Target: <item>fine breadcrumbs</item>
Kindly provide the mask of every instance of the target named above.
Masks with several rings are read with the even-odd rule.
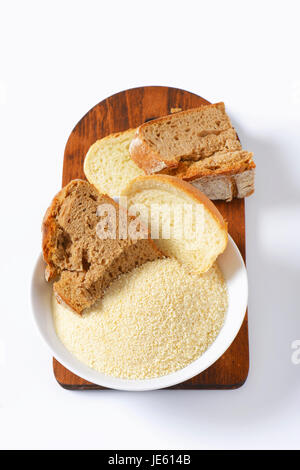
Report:
[[[57,334],[67,349],[82,362],[94,369],[107,375],[129,379],[141,379],[159,377],[176,371],[186,366],[203,354],[208,347],[216,338],[224,322],[228,302],[226,284],[216,263],[204,274],[190,274],[174,259],[167,258],[146,263],[130,272],[122,275],[112,283],[101,300],[94,306],[81,315],[76,314],[53,299],[53,315]]]

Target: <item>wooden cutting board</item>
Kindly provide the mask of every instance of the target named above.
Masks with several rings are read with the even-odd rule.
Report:
[[[78,123],[73,130],[66,145],[64,157],[62,185],[64,186],[71,180],[77,178],[85,179],[83,168],[84,158],[89,148],[96,140],[112,133],[136,127],[147,121],[170,113],[172,108],[180,108],[184,110],[209,103],[208,101],[192,93],[177,88],[149,86],[127,90],[116,94],[104,100],[91,109]],[[209,368],[197,376],[172,388],[177,389],[231,389],[239,387],[244,383],[247,377],[249,366],[248,326],[246,314],[243,324],[234,342],[222,357]],[[229,203],[217,200],[216,205],[228,223],[229,232],[236,243],[245,259],[245,225],[244,200],[236,199]],[[53,363],[55,376],[59,384],[65,388],[74,390],[85,389],[105,389],[90,383],[72,373],[54,359]]]

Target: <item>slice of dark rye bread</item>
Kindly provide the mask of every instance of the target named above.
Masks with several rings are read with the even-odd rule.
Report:
[[[163,256],[150,238],[146,239],[119,239],[119,213],[120,209],[118,204],[108,196],[99,193],[94,186],[83,180],[73,180],[58,193],[54,198],[44,217],[42,228],[43,236],[42,246],[44,259],[47,264],[45,272],[46,281],[55,280],[53,287],[56,296],[59,302],[63,302],[76,312],[81,313],[85,309],[93,305],[103,294],[108,285],[121,274],[129,271],[138,266]],[[97,214],[97,208],[102,204],[112,204],[116,211],[116,239],[100,239],[95,231],[100,218]],[[135,218],[126,214],[128,223]]]
[[[191,183],[206,194],[211,199],[224,199],[228,201],[235,197],[241,198],[254,193],[254,182],[255,164],[252,158],[253,153],[243,150],[237,135],[225,110],[225,104],[221,103],[206,105],[160,118],[143,124],[138,128],[130,146],[130,154],[135,163],[147,174],[162,173],[173,175]]]

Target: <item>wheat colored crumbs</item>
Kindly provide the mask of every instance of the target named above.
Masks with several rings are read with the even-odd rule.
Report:
[[[176,260],[168,258],[146,263],[130,272],[122,275],[108,288],[103,299],[81,316],[73,312],[53,299],[53,314],[55,326],[58,336],[67,349],[82,362],[94,369],[107,375],[130,379],[141,379],[159,377],[181,369],[202,355],[209,346],[216,338],[223,324],[228,304],[226,284],[216,263],[206,274],[190,275]]]

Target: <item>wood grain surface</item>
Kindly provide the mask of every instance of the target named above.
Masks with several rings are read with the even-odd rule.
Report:
[[[73,130],[66,145],[64,157],[62,185],[66,185],[69,181],[75,178],[85,178],[83,171],[83,164],[85,156],[90,146],[97,140],[111,133],[133,128],[148,120],[165,115],[170,113],[171,108],[182,108],[183,110],[209,103],[208,101],[192,93],[175,88],[150,86],[132,89],[120,92],[104,100],[91,109],[78,123]],[[222,357],[209,368],[197,376],[171,388],[178,389],[230,389],[240,387],[245,381],[248,375],[249,363],[248,328],[247,315],[234,342]],[[244,200],[236,199],[229,203],[217,200],[216,205],[228,223],[229,232],[236,243],[245,259],[245,229]],[[65,388],[74,390],[87,389],[105,389],[90,383],[70,372],[54,359],[53,363],[55,376],[59,384]]]

